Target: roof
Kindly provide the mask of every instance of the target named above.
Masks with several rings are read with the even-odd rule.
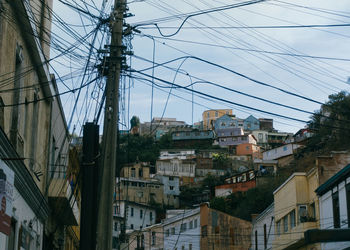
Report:
[[[346,178],[350,176],[350,164],[349,164],[346,166],[333,176],[329,179],[323,184],[316,189],[315,191],[318,195],[322,195],[331,189],[340,182]]]

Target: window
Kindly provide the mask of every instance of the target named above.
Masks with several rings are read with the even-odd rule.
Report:
[[[185,250],[185,246],[181,246],[183,247],[180,249]]]
[[[207,112],[207,116],[209,119],[210,115],[209,112]]]
[[[170,230],[168,228],[166,231],[166,237],[169,237],[170,233]]]
[[[131,207],[130,212],[130,216],[133,217],[134,215],[134,209],[135,208]]]
[[[135,177],[134,178],[136,177],[136,172],[135,168],[131,168],[131,177]]]
[[[140,168],[139,169],[139,177],[143,177],[143,171],[142,167]]]
[[[173,181],[174,179],[174,177],[173,176],[169,176],[169,181]]]
[[[265,223],[264,226],[264,249],[267,249],[267,227]]]
[[[193,221],[190,221],[189,224],[189,229],[193,229]]]
[[[132,223],[130,226],[130,229],[134,229],[134,227]]]
[[[290,213],[290,227],[291,229],[295,227],[296,226],[295,215],[295,210],[292,210]]]
[[[283,149],[283,151],[287,151],[287,146],[284,146]]]
[[[172,227],[171,230],[171,235],[175,235],[175,227]]]
[[[334,228],[340,228],[340,214],[339,201],[339,197],[338,192],[336,192],[332,194],[333,211],[333,220]]]
[[[114,236],[112,238],[112,248],[116,249],[118,246],[118,238]]]
[[[192,250],[192,244],[189,244],[189,250]]]
[[[316,217],[316,212],[315,203],[313,202],[310,206],[310,217],[313,219],[317,218]]]
[[[140,213],[140,218],[143,218],[143,210],[141,208]]]
[[[114,222],[114,231],[117,231],[118,229],[118,223],[116,222]]]
[[[141,236],[141,248],[144,248],[145,244],[145,241],[143,233]]]
[[[216,110],[215,115],[215,117],[218,117],[218,112]]]
[[[194,228],[197,228],[197,219],[195,219],[194,222]]]
[[[151,241],[152,246],[155,246],[156,244],[156,232],[152,232],[152,243]]]
[[[258,250],[258,234],[256,229],[255,232],[255,250]]]
[[[205,225],[206,226],[202,226],[201,229],[201,234],[202,238],[207,237],[207,226]]]
[[[283,217],[283,220],[284,232],[288,232],[288,215],[287,215]]]
[[[182,223],[184,224],[181,224],[180,228],[180,232],[182,232],[186,231],[187,224],[186,223]]]
[[[16,230],[16,226],[17,222],[12,217],[11,222],[11,231],[9,236],[8,245],[8,249],[11,250],[15,250],[15,246]]]
[[[169,188],[170,190],[174,190],[174,186],[170,186]]]
[[[276,222],[276,227],[277,235],[279,236],[281,233],[281,220],[280,220]]]
[[[307,206],[305,205],[299,205],[298,216],[299,214],[299,221],[300,223],[305,222],[307,215]]]

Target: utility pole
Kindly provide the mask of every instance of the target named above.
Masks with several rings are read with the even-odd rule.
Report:
[[[126,9],[126,0],[115,0],[114,5],[114,9],[110,17],[110,23],[112,32],[111,37],[110,52],[108,66],[108,77],[106,83],[105,95],[106,96],[103,133],[101,159],[102,163],[101,168],[98,210],[97,227],[97,239],[96,250],[112,250],[112,236],[113,214],[113,196],[115,189],[115,177],[116,159],[117,139],[118,117],[118,94],[121,65],[123,26],[123,15]]]

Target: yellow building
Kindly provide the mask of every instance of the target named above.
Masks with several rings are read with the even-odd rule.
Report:
[[[232,115],[232,110],[230,109],[215,109],[211,110],[207,110],[202,113],[203,125],[203,130],[210,130],[214,128],[214,121],[218,118],[226,114],[231,115]]]
[[[311,229],[319,228],[319,204],[317,195],[314,191],[319,185],[319,180],[317,170],[317,168],[313,168],[307,173],[296,172],[287,179],[274,193],[274,200],[275,208],[274,206],[275,220],[275,238],[273,245],[274,249],[284,249],[290,247],[297,249],[292,245],[303,240],[305,231]],[[319,249],[320,245],[313,245],[314,249]],[[304,249],[309,249],[309,247]]]
[[[303,172],[297,172],[292,175],[279,187],[274,192],[275,235],[275,239],[273,243],[273,249],[308,249],[312,250],[321,249],[320,243],[314,244],[310,243],[310,239],[306,239],[304,233],[310,233],[309,229],[315,229],[320,228],[319,201],[315,190],[330,178],[338,171],[342,169],[344,165],[350,161],[350,152],[346,151],[341,151],[337,152],[333,151],[330,155],[320,156],[316,157],[316,164],[307,173]]]
[[[122,171],[121,169],[120,176],[123,177],[127,178],[146,179],[150,179],[150,167],[148,163],[142,163],[144,162],[141,163],[127,164],[123,166]]]
[[[117,178],[116,196],[116,200],[127,200],[131,202],[134,202],[146,205],[146,204],[155,203],[162,204],[164,203],[164,199],[163,184],[157,180],[153,179],[146,180],[131,178]]]

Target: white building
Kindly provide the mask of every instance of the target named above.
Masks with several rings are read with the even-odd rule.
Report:
[[[200,237],[201,233],[200,226],[200,208],[195,208],[197,209],[188,210],[166,219],[163,221],[164,243],[164,250],[173,249],[190,249],[188,250],[200,249]]]
[[[348,249],[350,246],[350,241],[342,241],[341,235],[345,233],[349,236],[350,214],[350,164],[349,164],[315,190],[319,197],[320,217],[320,232],[321,234],[323,229],[329,236],[331,231],[335,230],[340,239],[334,239],[334,236],[326,242],[320,244],[323,250],[338,249]]]
[[[181,159],[175,158],[173,159],[157,160],[156,163],[157,174],[162,175],[172,176],[185,177],[195,177],[195,173],[196,161],[191,159]]]
[[[253,228],[252,227],[251,244],[251,249],[253,250],[264,249],[272,249],[272,243],[274,239],[274,234],[275,230],[274,223],[274,203],[273,203],[268,207],[260,214],[254,219],[253,220],[252,224]]]
[[[126,213],[126,230],[130,229],[133,230],[133,229],[138,230],[151,225],[155,224],[156,218],[156,214],[155,209],[150,206],[133,202],[127,201],[116,201],[114,207],[114,216],[124,219]]]
[[[182,160],[195,158],[196,157],[195,150],[187,149],[173,149],[171,150],[161,150],[160,153],[159,159],[161,160],[180,159]]]
[[[117,249],[118,245],[117,244],[119,236],[122,230],[123,226],[125,222],[125,230],[140,230],[151,225],[155,224],[156,220],[156,213],[155,209],[150,206],[128,201],[116,201],[114,205],[113,214],[113,234],[112,245],[113,249]]]
[[[295,144],[289,144],[285,145],[263,152],[263,160],[274,160],[291,155],[293,154],[294,150],[295,150],[302,146],[301,145]]]
[[[28,249],[42,249],[42,245],[44,232],[44,224],[48,217],[49,211],[48,204],[36,184],[23,162],[11,160],[5,162],[0,159],[0,192],[1,210],[4,210],[4,213],[0,211],[0,249],[19,249],[21,245],[24,247],[20,242],[26,242]],[[6,135],[0,129],[0,154],[1,158],[18,158],[18,156],[9,145],[6,141]]]

